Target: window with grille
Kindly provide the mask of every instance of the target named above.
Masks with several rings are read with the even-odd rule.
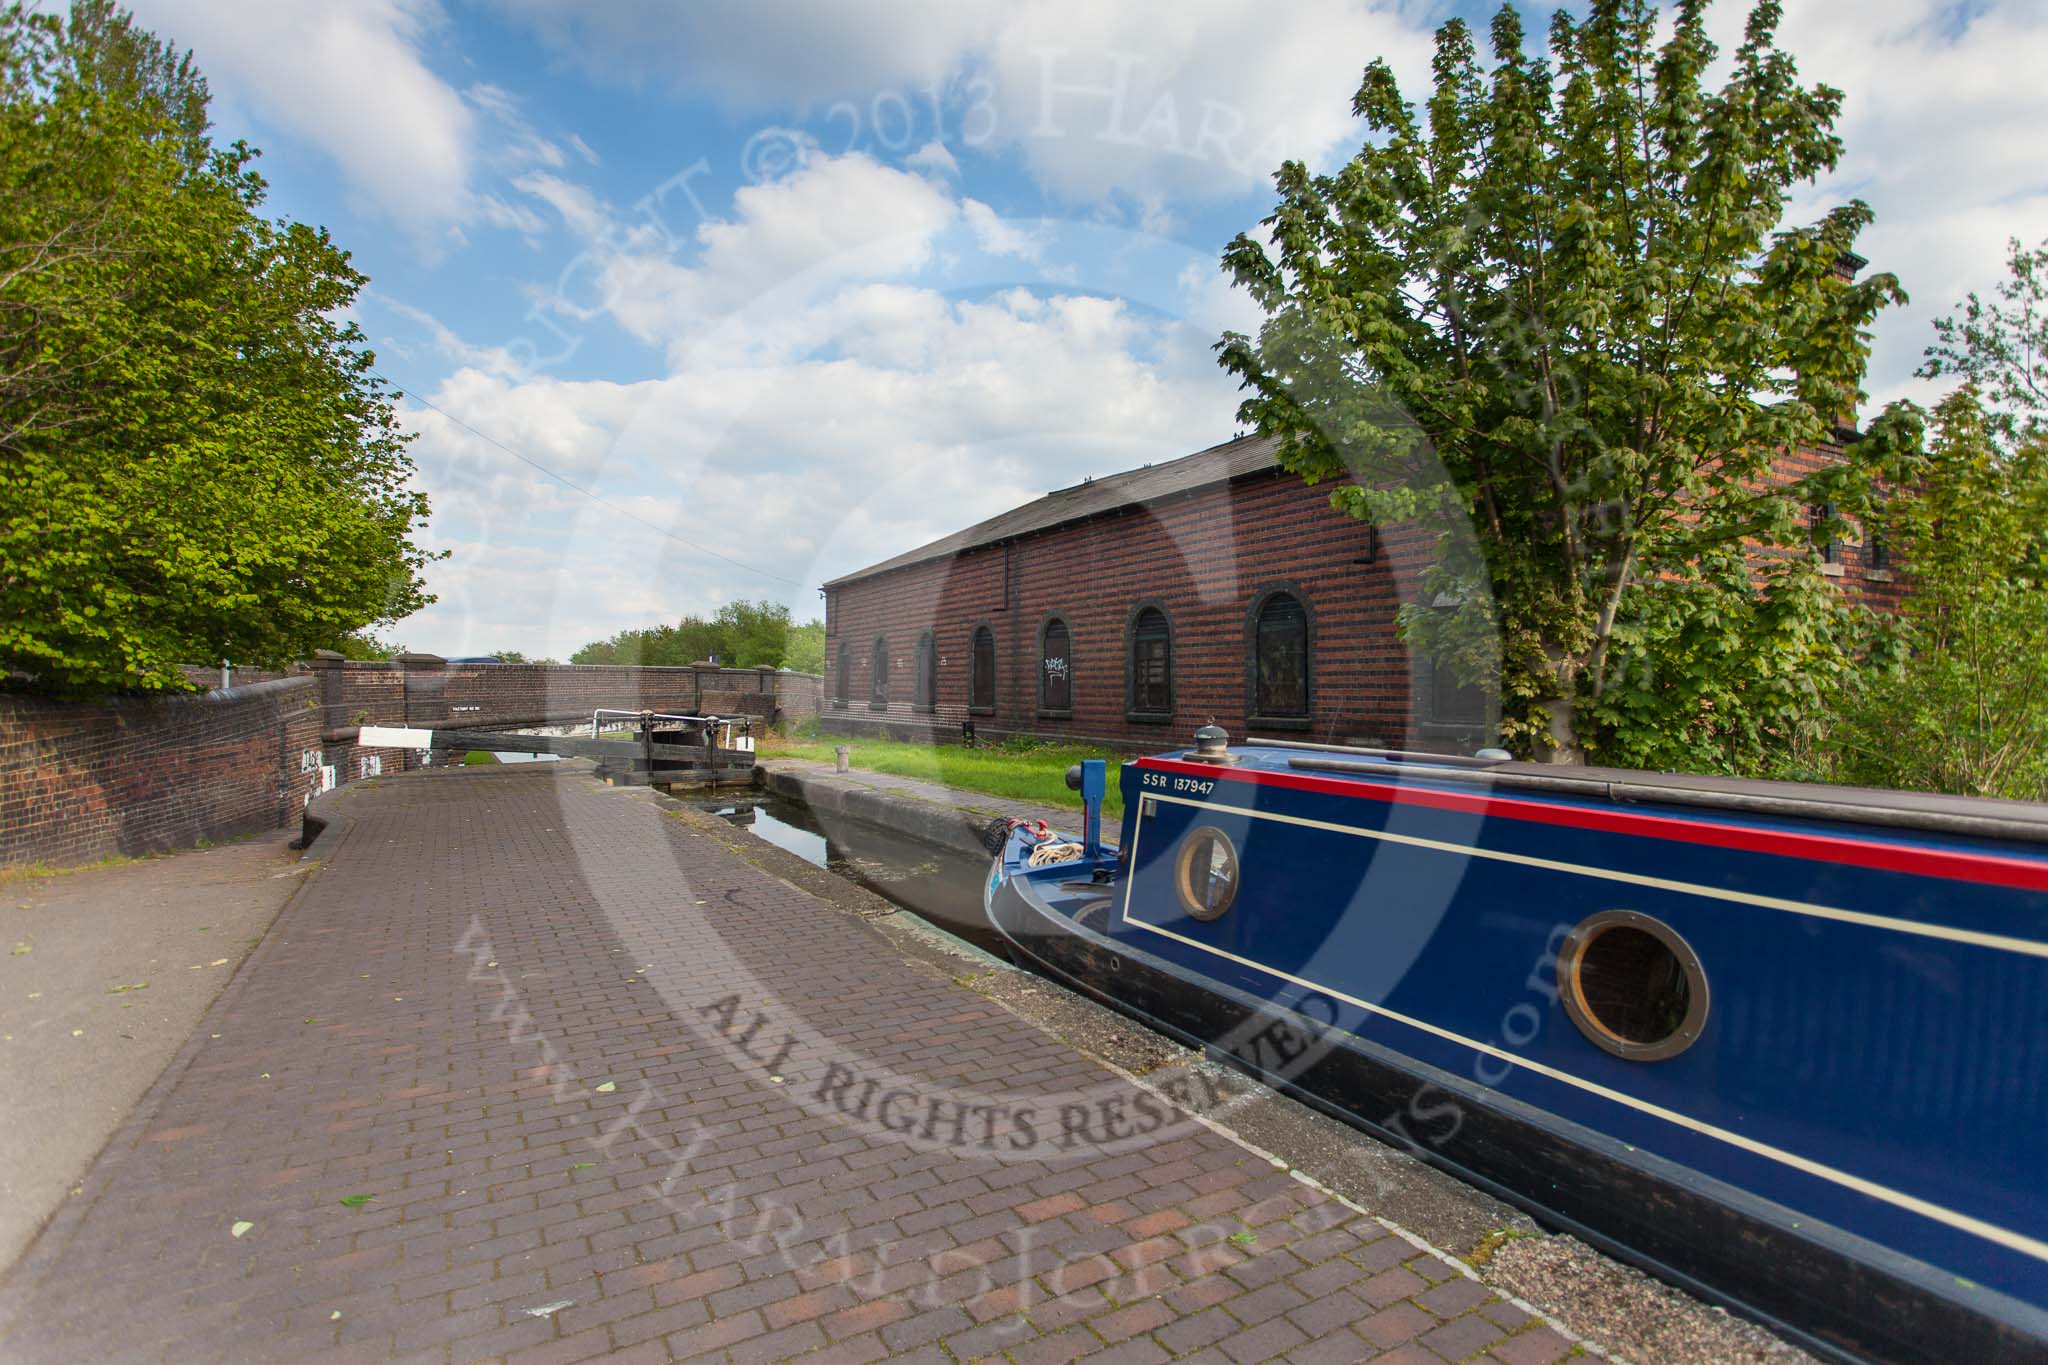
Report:
[[[934,709],[937,689],[937,657],[932,633],[928,631],[920,636],[916,649],[916,671],[914,683],[914,703],[917,709],[928,712]]]
[[[1840,564],[1842,557],[1842,541],[1830,533],[1823,539],[1821,533],[1835,519],[1836,509],[1833,503],[1816,503],[1809,505],[1809,527],[1814,536],[1814,543],[1823,564]]]
[[[970,656],[969,706],[975,710],[992,711],[996,705],[995,640],[992,630],[986,626],[979,626],[973,634]]]
[[[1156,608],[1145,608],[1136,619],[1132,628],[1130,665],[1131,675],[1130,709],[1133,713],[1148,715],[1165,715],[1171,712],[1171,653],[1170,632],[1166,616]]]
[[[1307,612],[1300,600],[1289,593],[1275,592],[1260,607],[1255,621],[1253,649],[1254,685],[1254,714],[1263,717],[1305,717],[1309,715],[1308,626]]]
[[[1893,568],[1891,547],[1887,534],[1884,509],[1880,506],[1873,509],[1864,519],[1867,568],[1872,571],[1889,571]]]
[[[1071,711],[1072,705],[1071,634],[1065,623],[1055,618],[1045,627],[1042,637],[1040,680],[1040,708],[1046,711]]]

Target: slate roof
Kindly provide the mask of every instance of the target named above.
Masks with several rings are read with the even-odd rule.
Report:
[[[945,537],[827,582],[824,587],[835,587],[891,571],[1050,530],[1127,507],[1147,505],[1175,495],[1276,468],[1275,443],[1269,438],[1247,435],[1186,456],[1063,488]]]

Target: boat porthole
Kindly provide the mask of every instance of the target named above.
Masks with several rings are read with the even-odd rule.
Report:
[[[1176,863],[1175,882],[1183,907],[1191,917],[1201,921],[1213,921],[1229,910],[1237,893],[1239,878],[1239,863],[1236,849],[1226,834],[1213,826],[1202,826],[1192,831],[1184,841]]]
[[[1670,926],[1653,917],[1632,911],[1615,910],[1593,915],[1574,928],[1559,952],[1557,966],[1560,998],[1570,1019],[1591,1042],[1613,1055],[1635,1061],[1660,1061],[1681,1053],[1700,1037],[1708,1013],[1709,991],[1704,969],[1694,951]]]

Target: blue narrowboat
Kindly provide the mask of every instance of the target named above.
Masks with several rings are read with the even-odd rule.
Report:
[[[1098,838],[1105,765],[1082,765],[1086,828],[1076,839],[1017,827],[1004,835],[985,893],[988,916],[1016,957],[1668,1279],[1757,1318],[1822,1354],[1851,1359],[2041,1360],[2048,1348],[2048,806],[1261,741],[1234,746],[1208,726],[1193,749],[1123,764],[1121,837],[1113,849]]]

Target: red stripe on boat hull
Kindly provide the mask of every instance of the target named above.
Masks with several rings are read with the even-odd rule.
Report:
[[[1212,764],[1161,758],[1136,759],[1138,768],[1249,784],[1348,796],[1364,796],[1393,803],[1783,856],[1925,876],[2048,892],[2048,864],[1994,855],[1903,846],[1829,835],[1795,833],[1657,815],[1590,810],[1521,799],[1411,788],[1367,780],[1235,769]]]

